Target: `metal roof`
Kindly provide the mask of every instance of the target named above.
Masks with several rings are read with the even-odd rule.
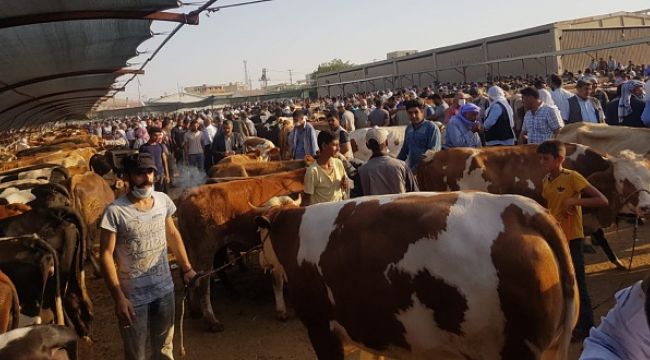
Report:
[[[150,28],[152,20],[159,20],[192,23],[197,19],[190,19],[183,14],[167,13],[161,10],[178,7],[180,3],[176,0],[23,0],[5,2],[0,9],[0,63],[0,130],[14,129],[84,115],[92,109],[96,103],[112,90],[118,77],[127,74],[141,73],[140,70],[126,69],[127,61],[138,54],[136,47],[153,36]]]

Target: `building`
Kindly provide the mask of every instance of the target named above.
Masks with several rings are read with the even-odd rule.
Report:
[[[340,71],[315,75],[319,96],[336,96],[353,92],[381,90],[417,86],[424,87],[436,81],[457,83],[461,82],[484,81],[495,77],[537,75],[583,70],[589,65],[591,59],[611,56],[625,64],[630,60],[637,64],[644,64],[650,60],[650,16],[647,11],[633,13],[623,12],[558,22],[506,34],[471,41],[451,46],[424,51],[408,56],[360,65]]]
[[[413,55],[419,52],[416,50],[402,50],[400,51],[395,51],[387,53],[387,60],[391,60],[396,59],[402,57]]]
[[[191,94],[202,96],[220,95],[224,95],[238,93],[248,91],[249,89],[247,85],[239,82],[233,83],[212,85],[202,84],[204,85],[185,87],[184,90],[186,93]]]

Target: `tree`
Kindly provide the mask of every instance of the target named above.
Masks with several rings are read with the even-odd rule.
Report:
[[[313,74],[315,75],[329,72],[338,71],[349,68],[356,65],[348,61],[344,61],[338,58],[336,58],[330,61],[320,64]]]

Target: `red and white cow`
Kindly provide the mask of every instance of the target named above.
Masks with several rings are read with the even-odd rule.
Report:
[[[577,318],[578,302],[577,290],[566,239],[554,220],[536,201],[516,195],[496,195],[474,192],[417,193],[359,198],[336,203],[318,204],[304,208],[276,207],[257,219],[263,246],[263,265],[285,278],[290,288],[289,295],[298,315],[306,327],[318,359],[343,360],[343,344],[350,344],[379,355],[402,359],[566,359],[572,330]]]

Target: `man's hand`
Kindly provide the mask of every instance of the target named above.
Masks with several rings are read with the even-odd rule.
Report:
[[[562,207],[564,212],[569,215],[573,215],[575,214],[576,206],[579,202],[579,198],[577,197],[573,197],[566,199],[563,203]]]
[[[163,177],[163,181],[165,184],[169,184],[170,182],[170,178],[169,176],[165,176]]]
[[[193,278],[198,274],[192,269],[190,269],[190,270],[184,273],[183,274],[183,281],[186,286],[188,286]]]
[[[480,124],[476,124],[472,126],[471,131],[474,133],[478,133],[481,129],[481,128]]]
[[[127,326],[132,326],[134,322],[135,318],[135,311],[133,306],[129,300],[128,300],[123,294],[116,303],[116,314],[118,318],[121,325],[126,327]]]

